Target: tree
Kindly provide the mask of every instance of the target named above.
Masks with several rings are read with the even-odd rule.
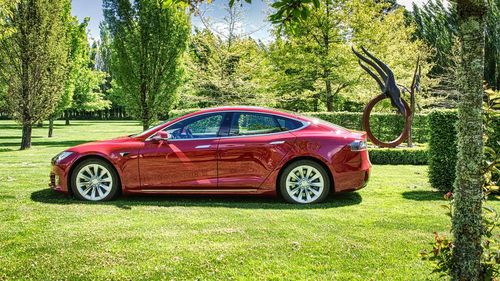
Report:
[[[482,207],[482,185],[483,181],[482,172],[483,139],[482,118],[483,86],[485,24],[487,7],[484,0],[457,0],[458,30],[460,46],[460,54],[458,82],[460,96],[458,104],[457,140],[458,148],[454,194],[454,211],[452,221],[452,227],[454,238],[452,280],[479,280],[481,268],[480,261],[482,252],[481,239],[484,229],[483,229],[481,213]]]
[[[52,114],[63,91],[66,72],[67,45],[65,35],[65,25],[69,17],[68,0],[19,0],[11,9],[4,22],[5,28],[12,29],[12,34],[4,38],[0,42],[0,80],[7,85],[6,102],[11,115],[22,124],[22,139],[20,148],[25,149],[31,147],[31,138],[32,126]]]
[[[202,30],[196,29],[190,40],[188,56],[186,57],[187,73],[187,83],[182,92],[179,105],[183,106],[190,101],[192,105],[202,107],[235,104],[258,105],[272,105],[272,100],[269,100],[261,79],[264,72],[266,53],[264,46],[247,36],[253,32],[241,29],[243,20],[241,7],[230,7],[226,5],[223,8],[225,21],[212,23],[209,18],[205,16],[205,12],[200,13],[200,17],[205,26]]]
[[[127,109],[135,116],[140,118],[144,129],[148,128],[153,120],[160,114],[166,114],[172,106],[176,90],[179,85],[181,72],[179,59],[184,50],[190,29],[186,12],[173,2],[165,0],[146,0],[130,2],[129,0],[104,0],[103,5],[106,24],[110,31],[112,51],[111,58],[111,71],[113,79],[118,87],[112,91],[119,91],[124,99]]]
[[[64,113],[66,121],[66,125],[69,125],[69,111],[93,111],[108,108],[110,103],[109,101],[105,100],[99,88],[105,76],[103,72],[94,69],[95,61],[89,43],[87,32],[88,23],[90,19],[86,18],[80,23],[76,17],[70,17],[66,30],[67,43],[69,47],[68,51],[67,74],[65,81],[65,90],[54,111],[49,117],[49,124],[48,137],[52,137],[53,133],[53,119],[60,117]]]
[[[420,40],[410,40],[415,27],[405,25],[403,8],[393,10],[389,9],[386,3],[377,3],[377,1],[367,1],[321,0],[319,8],[310,11],[308,17],[292,25],[276,30],[278,38],[271,46],[271,58],[275,67],[274,72],[280,77],[275,80],[276,95],[284,99],[283,104],[295,107],[300,105],[305,106],[302,110],[325,108],[329,111],[343,109],[341,102],[348,106],[355,104],[362,108],[362,102],[366,101],[379,91],[376,86],[358,65],[356,59],[351,50],[351,46],[365,46],[390,66],[398,77],[398,83],[406,85],[410,85],[417,56],[427,57],[426,48]],[[423,73],[427,73],[429,66],[424,64]],[[307,101],[312,102],[312,106],[307,106]],[[424,79],[424,86],[430,82]],[[318,102],[323,101],[324,106]]]

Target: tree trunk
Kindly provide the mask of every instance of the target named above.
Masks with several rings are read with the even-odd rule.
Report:
[[[146,83],[143,81],[141,84],[141,100],[142,114],[142,118],[143,130],[147,130],[149,128],[150,116],[149,108],[147,102],[147,90]]]
[[[66,110],[64,111],[65,121],[65,125],[70,125],[69,112],[70,111]]]
[[[148,114],[149,116],[147,108],[144,108],[143,111],[143,119],[142,117],[143,130],[147,130],[149,127],[149,119]]]
[[[410,124],[408,133],[407,142],[408,147],[413,147],[412,132],[412,127],[416,108],[415,103],[416,105],[415,96],[415,90],[413,89],[411,94],[410,95],[410,101],[411,113],[408,121]]]
[[[454,211],[452,221],[452,230],[455,239],[452,260],[453,258],[452,280],[466,280],[471,281],[480,280],[481,270],[480,260],[482,252],[481,243],[481,237],[483,233],[483,228],[481,216],[482,206],[482,187],[483,179],[481,171],[483,150],[482,111],[484,56],[484,18],[487,7],[484,0],[458,0],[457,5],[459,28],[460,54],[459,77],[458,76],[460,96],[458,106],[457,137],[458,151],[456,169],[456,177],[454,185]]]
[[[332,91],[331,82],[329,79],[329,73],[328,69],[325,73],[326,95],[326,104],[327,110],[328,112],[332,112],[333,110]]]
[[[32,129],[32,125],[30,124],[23,124],[22,133],[22,139],[21,143],[20,150],[24,150],[30,148],[31,148],[31,141]]]
[[[50,139],[53,135],[53,118],[51,118],[50,117],[49,122],[48,136]]]

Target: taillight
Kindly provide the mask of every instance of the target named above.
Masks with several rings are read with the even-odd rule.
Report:
[[[349,144],[351,151],[362,151],[367,149],[367,142],[362,140],[355,140]]]

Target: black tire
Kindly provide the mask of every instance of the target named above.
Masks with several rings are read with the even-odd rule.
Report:
[[[114,199],[118,195],[121,188],[120,180],[114,167],[106,161],[101,159],[95,158],[91,158],[83,161],[77,164],[77,166],[73,169],[70,180],[71,189],[75,197],[80,200],[100,202],[103,201],[108,201]],[[108,194],[97,200],[86,198],[78,188],[77,185],[77,177],[80,172],[87,167],[91,167],[88,165],[98,165],[105,168],[108,171],[112,181],[109,184],[110,190]],[[103,190],[101,188],[101,193]]]
[[[302,204],[309,204],[320,203],[326,199],[331,189],[331,182],[329,176],[327,172],[323,167],[323,166],[314,161],[308,160],[298,160],[286,166],[281,174],[279,182],[279,187],[281,196],[289,203]],[[290,174],[293,171],[301,166],[306,167],[311,167],[318,171],[322,179],[323,183],[323,187],[321,190],[320,194],[316,195],[315,199],[309,202],[301,202],[288,193],[286,184],[287,178]],[[315,191],[319,192],[319,187],[318,190],[314,189]]]

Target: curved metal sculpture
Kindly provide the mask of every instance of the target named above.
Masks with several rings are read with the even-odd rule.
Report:
[[[410,89],[396,83],[395,77],[393,71],[385,64],[369,52],[364,47],[360,47],[364,55],[358,52],[353,47],[352,50],[359,59],[358,63],[377,83],[381,90],[381,94],[371,99],[364,109],[363,114],[363,126],[367,133],[369,139],[376,145],[380,147],[396,147],[406,140],[411,133],[411,126],[415,109],[415,93],[420,91],[420,82],[421,70],[418,58],[412,84]],[[370,122],[370,114],[375,105],[388,97],[392,104],[404,118],[404,128],[400,135],[394,140],[387,142],[382,141],[376,138],[371,131]],[[403,92],[409,92],[411,106],[401,97]],[[370,68],[375,69],[376,75]]]

